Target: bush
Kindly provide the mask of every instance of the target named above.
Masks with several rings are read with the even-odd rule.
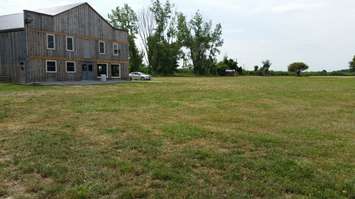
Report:
[[[225,71],[230,68],[228,66],[228,65],[224,63],[219,63],[217,66],[217,71],[218,75],[223,76],[225,75]]]
[[[183,68],[181,69],[177,69],[175,76],[182,77],[190,77],[194,76],[194,74],[192,68]]]
[[[147,74],[152,74],[151,69],[148,67],[144,65],[142,65],[139,67],[139,71],[136,72],[141,72]],[[134,72],[133,70],[132,72]]]

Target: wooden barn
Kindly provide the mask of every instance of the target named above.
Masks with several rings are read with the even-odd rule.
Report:
[[[0,81],[23,83],[45,82],[52,81],[65,81],[98,80],[104,75],[109,79],[118,79],[129,80],[128,63],[128,32],[113,27],[87,3],[81,3],[33,11],[25,10],[21,13],[12,15],[0,16]]]

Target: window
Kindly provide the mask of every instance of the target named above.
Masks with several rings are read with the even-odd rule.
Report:
[[[105,54],[105,42],[103,41],[99,41],[99,53],[101,54]]]
[[[107,64],[97,64],[97,74],[100,79],[101,75],[106,75],[106,76],[108,75],[107,71],[108,69]]]
[[[55,50],[55,44],[56,46],[55,39],[55,35],[53,34],[47,34],[47,49],[50,50]]]
[[[112,78],[120,78],[120,65],[111,65],[111,74]]]
[[[76,71],[76,63],[71,61],[67,61],[65,62],[66,66],[66,72],[69,73],[75,73]]]
[[[46,63],[46,72],[49,73],[56,73],[57,71],[57,62],[54,60],[47,60]]]
[[[113,43],[113,55],[115,56],[119,56],[120,52],[119,46],[118,43]]]
[[[66,50],[69,51],[74,51],[74,37],[67,36],[66,39]]]

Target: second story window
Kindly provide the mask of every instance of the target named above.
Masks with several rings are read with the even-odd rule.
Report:
[[[74,51],[74,37],[67,36],[66,39],[66,50],[69,51]]]
[[[113,55],[115,56],[119,56],[120,52],[118,43],[113,43]]]
[[[47,34],[47,49],[50,50],[55,50],[55,44],[56,46],[55,39],[55,35],[53,34]]]
[[[105,54],[105,42],[100,40],[99,43],[99,53],[101,54]]]

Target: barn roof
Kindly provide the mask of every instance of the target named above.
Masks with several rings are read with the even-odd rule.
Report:
[[[12,14],[8,15],[0,16],[0,31],[5,30],[17,29],[24,28],[24,18],[23,13],[18,13],[16,14]]]
[[[24,28],[24,14],[22,13],[16,13],[18,14],[13,14],[0,16],[0,31],[10,31],[16,29],[20,29]],[[77,4],[72,4],[61,6],[54,7],[41,9],[31,11],[35,12],[52,16],[57,15],[64,12],[86,3],[75,3]]]
[[[22,13],[17,13],[19,14],[15,14],[0,16],[0,32],[4,32],[11,31],[24,28],[24,14]],[[30,11],[34,12],[51,16],[55,16],[72,9],[79,6],[83,4],[87,4],[90,7],[105,21],[114,29],[127,32],[126,30],[119,29],[114,27],[109,23],[108,23],[104,17],[103,17],[94,9],[87,3],[74,3],[76,4],[72,4],[54,7],[35,10]],[[26,10],[29,11],[31,10]]]
[[[11,31],[24,28],[24,14],[22,13],[18,13],[16,14],[15,14],[0,16],[0,32],[4,32]],[[54,7],[35,10],[30,11],[34,12],[51,16],[55,16],[72,9],[79,6],[83,4],[87,4],[90,7],[105,21],[114,29],[127,32],[126,30],[119,29],[114,27],[109,23],[108,23],[104,17],[103,17],[94,9],[87,3],[74,3],[76,4],[72,4]],[[26,10],[29,11],[31,10]]]
[[[54,7],[48,8],[46,8],[35,10],[32,11],[36,12],[49,15],[57,15],[71,9],[83,4],[85,3],[74,3],[76,4],[72,4],[61,6]]]

